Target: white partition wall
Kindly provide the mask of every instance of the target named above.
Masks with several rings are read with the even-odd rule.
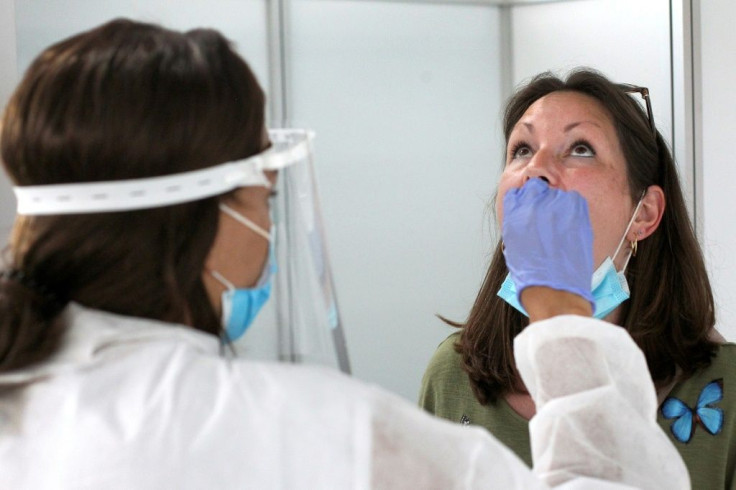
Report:
[[[734,214],[734,184],[736,180],[736,166],[734,162],[734,135],[736,131],[736,91],[733,84],[736,79],[736,38],[732,35],[736,18],[736,4],[731,0],[709,0],[696,2],[700,28],[697,46],[700,62],[699,87],[702,115],[700,158],[699,165],[702,175],[703,230],[702,241],[715,295],[718,328],[728,340],[736,340],[736,218]]]
[[[496,7],[466,5],[338,0],[304,0],[292,3],[290,48],[293,122],[317,129],[317,167],[349,350],[355,376],[381,384],[414,401],[423,370],[439,342],[455,330],[438,320],[437,314],[464,321],[483,276],[490,247],[493,217],[486,208],[495,187],[503,153],[497,123],[501,109],[499,16]]]

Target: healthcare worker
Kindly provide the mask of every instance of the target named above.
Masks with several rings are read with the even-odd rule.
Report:
[[[551,415],[540,423],[540,447],[554,449],[543,474],[534,474],[513,453],[481,429],[462,427],[434,418],[394,396],[325,368],[256,362],[228,356],[226,347],[244,333],[270,296],[272,280],[280,271],[273,240],[299,235],[311,215],[308,209],[269,208],[274,191],[286,193],[290,202],[300,202],[310,186],[304,170],[312,151],[308,131],[264,131],[264,95],[250,70],[222,36],[208,29],[180,33],[149,25],[119,19],[51,46],[33,62],[9,103],[3,119],[1,147],[3,163],[15,186],[19,212],[11,236],[9,262],[0,279],[0,488],[31,489],[277,488],[281,489],[448,488],[623,488],[620,483],[652,489],[651,480],[672,489],[687,476],[682,461],[639,406],[653,403],[654,393],[640,353],[627,336],[609,328],[603,338],[590,339],[603,353],[591,361],[570,357],[569,368],[614,373],[574,384],[566,377],[542,377],[556,362],[543,354],[587,335],[559,333],[540,320],[519,345],[518,365],[529,386],[538,386],[540,412]],[[629,428],[622,437],[580,432],[579,419],[599,419],[605,432],[625,420]],[[603,460],[577,446],[602,442],[610,447]],[[580,398],[606,398],[608,406],[580,403]],[[653,454],[643,454],[632,446],[645,440]],[[534,289],[522,300],[534,312]],[[568,447],[553,445],[559,438],[576,441]],[[649,476],[638,470],[649,462]]]
[[[506,106],[504,125],[507,152],[497,194],[496,213],[503,234],[468,320],[439,347],[425,373],[420,404],[433,414],[486,428],[530,464],[540,458],[538,443],[528,436],[540,408],[527,381],[520,378],[519,360],[512,357],[514,338],[536,319],[523,300],[525,286],[545,286],[568,291],[578,298],[586,298],[596,319],[587,320],[589,330],[604,328],[607,323],[623,327],[643,351],[658,395],[657,405],[646,408],[686,461],[694,489],[733,488],[736,463],[736,377],[736,350],[734,344],[724,343],[715,330],[714,303],[702,255],[690,222],[672,156],[653,120],[648,89],[614,83],[591,69],[577,69],[564,80],[550,73],[541,74],[519,89]],[[564,220],[551,222],[546,208],[558,206],[560,191],[580,193],[588,208],[592,231],[592,249],[581,248],[584,217],[571,209],[560,213]],[[517,192],[534,194],[531,206],[517,204]],[[596,348],[580,346],[587,356],[598,357]],[[585,257],[588,269],[580,269],[580,257]],[[627,424],[621,424],[614,432],[626,432]]]

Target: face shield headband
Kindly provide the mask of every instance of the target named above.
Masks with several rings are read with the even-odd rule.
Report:
[[[125,211],[154,208],[194,201],[223,194],[240,187],[253,186],[271,187],[265,172],[283,169],[309,157],[314,132],[305,130],[268,130],[271,141],[289,141],[289,146],[277,145],[246,159],[224,163],[203,169],[158,177],[97,182],[32,186],[17,186],[13,188],[17,201],[17,215],[41,215],[82,214],[104,212]]]

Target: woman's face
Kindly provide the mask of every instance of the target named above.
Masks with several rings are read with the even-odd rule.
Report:
[[[206,268],[221,274],[237,288],[246,288],[255,286],[261,276],[268,259],[269,241],[228,214],[221,212],[216,237],[206,262]],[[270,211],[270,198],[272,189],[260,186],[241,187],[224,203],[239,214],[247,218],[264,230],[269,231],[271,226]],[[205,271],[203,279],[211,301],[216,310],[220,311],[221,295],[227,288]],[[275,186],[277,172],[266,172],[268,178]]]
[[[607,257],[613,254],[625,231],[635,206],[629,191],[625,161],[612,118],[606,109],[595,99],[584,94],[569,91],[551,93],[532,104],[512,129],[507,146],[505,167],[500,180],[496,204],[497,217],[501,225],[503,221],[503,197],[509,189],[521,187],[529,178],[545,177],[550,186],[567,191],[575,190],[587,200],[594,237],[593,248],[595,268]],[[622,258],[613,257],[619,269],[622,265]]]

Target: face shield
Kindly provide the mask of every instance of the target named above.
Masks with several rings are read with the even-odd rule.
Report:
[[[312,141],[313,133],[302,130],[269,130],[272,147],[260,154],[238,161],[228,162],[200,170],[158,177],[101,182],[15,187],[18,215],[53,215],[124,211],[153,208],[189,202],[226,193],[240,187],[253,186],[271,187],[265,171],[279,171],[271,210],[275,233],[274,251],[277,265],[273,295],[244,337],[234,344],[234,350],[246,358],[330,365],[349,373],[349,362],[334,287],[314,174]]]
[[[299,363],[313,363],[337,367],[348,374],[350,369],[346,346],[333,283],[313,165],[312,134],[287,130],[270,130],[269,135],[275,152],[287,151],[297,145],[305,145],[306,151],[293,155],[292,165],[280,167],[271,208],[275,237],[275,251],[276,269],[272,299],[263,308],[245,335],[234,343],[235,351],[243,357]]]

